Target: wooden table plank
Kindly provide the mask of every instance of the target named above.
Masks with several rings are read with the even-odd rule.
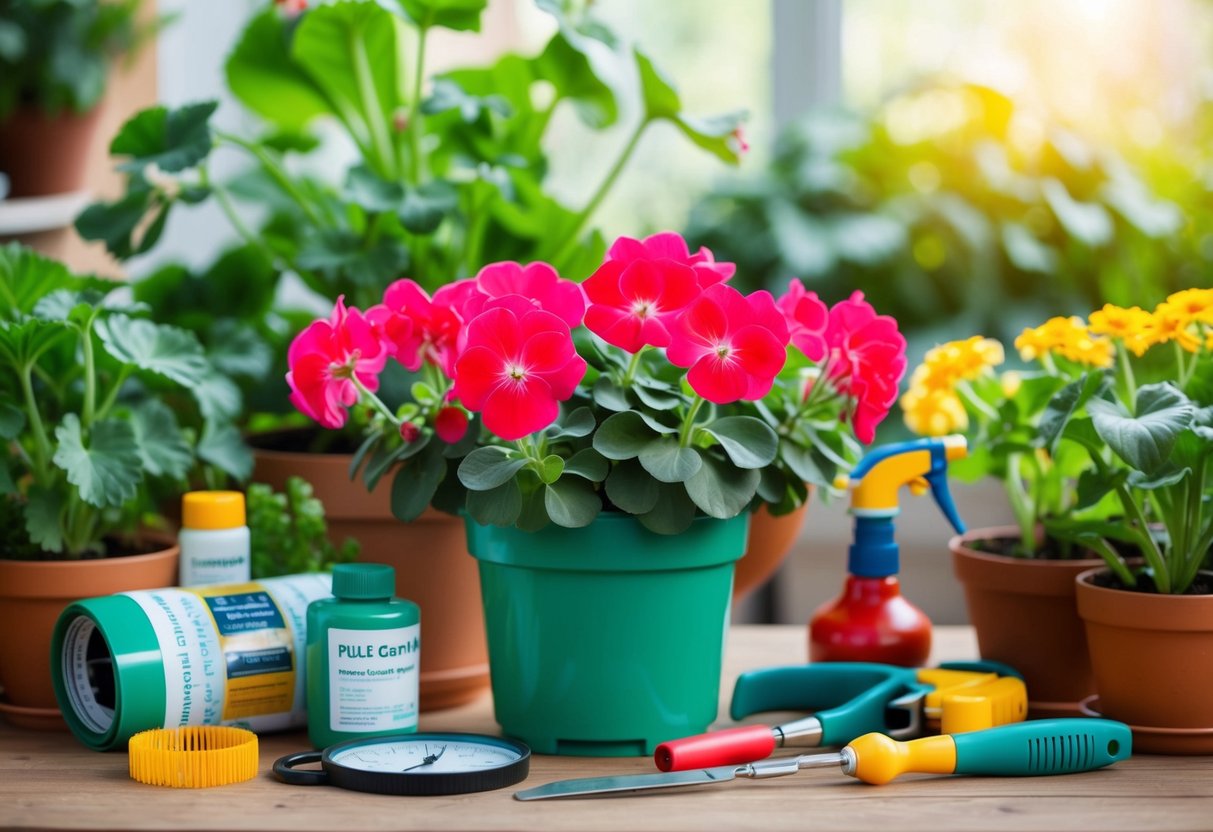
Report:
[[[288,787],[277,783],[268,773],[274,758],[306,747],[306,737],[297,733],[261,737],[262,774],[255,781],[219,789],[189,791],[143,786],[128,779],[125,754],[88,752],[68,735],[27,732],[0,726],[0,827],[39,829],[126,829],[309,830],[397,829],[488,830],[690,830],[725,828],[741,830],[859,828],[926,830],[1152,829],[1213,829],[1213,758],[1140,756],[1105,771],[1048,778],[954,778],[910,776],[884,787],[869,787],[828,770],[765,781],[742,780],[725,785],[649,795],[585,800],[520,803],[512,799],[512,789],[466,796],[409,799],[360,794],[333,789]],[[734,627],[729,639],[722,699],[726,706],[735,676],[744,669],[802,661],[805,647],[802,627]],[[526,787],[569,777],[652,771],[648,759],[535,757]],[[496,731],[488,696],[465,707],[422,716],[422,730]],[[963,659],[976,654],[970,629],[938,628],[934,660]]]

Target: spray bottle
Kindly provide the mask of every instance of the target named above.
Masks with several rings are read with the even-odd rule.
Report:
[[[915,496],[929,490],[943,514],[959,534],[965,531],[947,486],[947,462],[967,456],[965,437],[954,435],[891,444],[875,449],[861,460],[849,476],[839,477],[834,486],[851,489],[851,513],[855,519],[853,541],[849,549],[848,572],[842,595],[816,610],[810,622],[810,661],[868,661],[919,668],[927,663],[931,642],[931,623],[925,614],[902,596],[896,575],[899,571],[899,548],[895,540],[894,518],[899,514],[898,491],[905,484]]]

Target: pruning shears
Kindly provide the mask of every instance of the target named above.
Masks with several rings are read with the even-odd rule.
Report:
[[[654,760],[661,771],[676,771],[752,762],[766,758],[779,747],[841,746],[867,733],[878,732],[894,739],[907,739],[935,732],[949,734],[975,731],[1024,720],[1027,712],[1027,695],[1023,680],[1015,670],[996,661],[948,662],[933,668],[910,668],[874,663],[831,662],[768,668],[741,674],[735,686],[729,715],[736,721],[756,713],[769,711],[810,710],[814,714],[778,726],[748,725],[665,742],[657,747]]]

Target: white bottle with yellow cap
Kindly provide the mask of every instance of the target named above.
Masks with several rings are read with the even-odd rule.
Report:
[[[183,525],[179,534],[180,554],[180,585],[186,587],[216,584],[235,584],[249,581],[251,576],[250,533],[247,527],[244,494],[233,491],[197,491],[186,493],[183,498]]]

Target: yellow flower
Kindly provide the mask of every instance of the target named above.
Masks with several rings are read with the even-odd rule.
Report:
[[[1162,344],[1172,341],[1177,342],[1184,350],[1194,353],[1200,351],[1202,343],[1194,329],[1198,330],[1202,319],[1193,311],[1197,305],[1191,298],[1186,299],[1179,296],[1189,293],[1207,290],[1186,290],[1170,296],[1167,301],[1159,304],[1152,316],[1151,324],[1148,331],[1148,336],[1150,344]],[[1173,304],[1172,299],[1178,299]]]
[[[1114,355],[1114,346],[1110,340],[1091,333],[1080,317],[1053,317],[1038,327],[1025,329],[1015,341],[1015,345],[1024,360],[1034,360],[1050,353],[1058,354],[1073,362],[1104,368],[1111,366]]]
[[[969,423],[967,414],[959,397],[951,390],[935,390],[913,387],[899,399],[906,425],[916,434],[924,436],[940,436],[965,430]]]
[[[1165,303],[1177,316],[1185,318],[1190,322],[1213,324],[1213,289],[1202,289],[1192,288],[1179,291],[1168,296]]]
[[[937,346],[927,352],[919,369],[927,371],[919,382],[930,386],[951,386],[958,380],[974,380],[1003,362],[1005,358],[1003,347],[997,340],[972,335],[969,339],[948,342]]]
[[[1089,320],[1089,329],[1091,333],[1108,336],[1120,340],[1137,356],[1142,356],[1154,342],[1152,332],[1154,315],[1136,306],[1125,308],[1106,303],[1102,309],[1091,313]]]

